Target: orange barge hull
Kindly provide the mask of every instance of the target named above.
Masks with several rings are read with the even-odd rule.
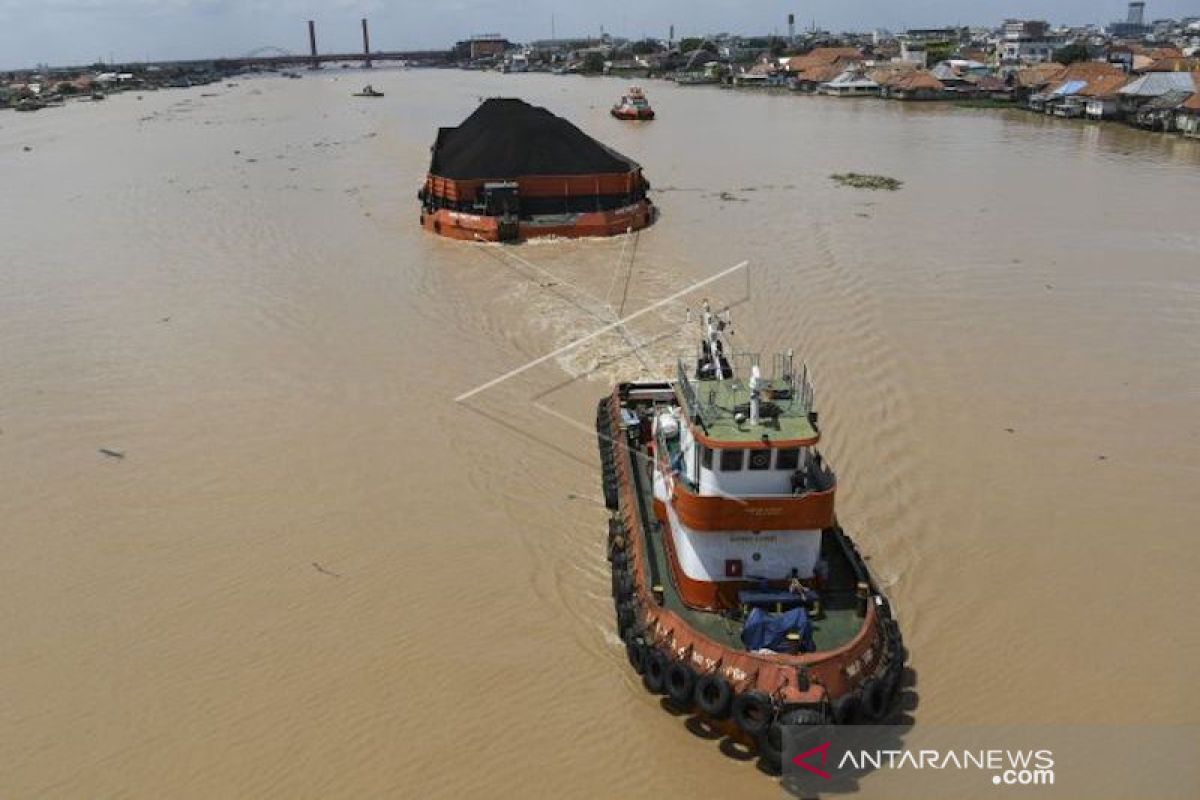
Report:
[[[421,212],[421,225],[432,233],[458,240],[493,242],[555,236],[570,238],[617,235],[647,227],[653,219],[653,207],[649,200],[642,200],[631,205],[609,211],[590,212],[550,217],[543,221],[536,219],[520,219],[515,224],[515,230],[506,231],[501,217],[471,214],[445,209]]]

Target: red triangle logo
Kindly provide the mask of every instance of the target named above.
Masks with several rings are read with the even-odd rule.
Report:
[[[827,780],[831,780],[831,775],[823,770],[806,762],[806,759],[816,754],[819,754],[821,767],[827,763],[828,751],[832,742],[826,742],[797,755],[792,758],[792,763],[797,766],[815,775]]]

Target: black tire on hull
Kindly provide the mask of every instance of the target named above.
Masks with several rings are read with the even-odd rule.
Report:
[[[666,693],[677,707],[683,710],[688,710],[692,708],[694,701],[694,693],[696,682],[696,674],[689,665],[681,661],[673,661],[667,669],[665,680]]]
[[[610,398],[606,397],[598,402],[596,424],[598,445],[603,477],[602,482],[605,504],[608,509],[614,511],[619,508],[619,501],[611,435]]]
[[[782,765],[784,726],[793,725],[810,725],[815,726],[825,724],[827,718],[821,711],[810,708],[801,708],[784,712],[774,721],[765,732],[756,738],[756,744],[760,757],[776,772],[781,771]]]
[[[694,692],[696,704],[704,714],[714,719],[721,720],[729,717],[733,696],[732,689],[727,681],[717,673],[709,673],[700,676],[697,680]]]
[[[619,508],[619,501],[616,482],[615,478],[606,477],[603,484],[603,488],[606,508],[611,511],[617,511]]]
[[[859,720],[861,709],[861,700],[856,693],[852,692],[844,695],[834,702],[832,706],[832,715],[835,723],[841,725],[849,725],[854,724]]]
[[[633,628],[636,622],[636,611],[631,602],[627,601],[622,603],[618,606],[616,615],[619,635],[624,636],[625,632]]]
[[[632,597],[634,584],[633,578],[627,570],[613,572],[612,589],[614,598],[619,602],[624,601]]]
[[[645,688],[652,694],[663,694],[665,690],[666,673],[669,665],[668,657],[660,650],[656,649],[650,649],[645,659],[645,670],[642,676]]]
[[[862,703],[864,712],[870,720],[877,721],[885,717],[888,707],[888,695],[884,680],[879,678],[871,678],[862,685]]]
[[[646,648],[640,636],[636,635],[633,631],[628,631],[625,636],[625,643],[627,659],[634,670],[638,675],[644,674],[645,664]]]
[[[753,691],[737,695],[731,707],[734,720],[740,729],[751,736],[758,736],[765,732],[773,721],[774,713],[774,707],[769,695],[759,691]]]

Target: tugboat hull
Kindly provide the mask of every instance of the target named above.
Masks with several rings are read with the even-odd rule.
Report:
[[[654,111],[650,109],[645,109],[639,110],[634,108],[618,107],[614,107],[611,111],[612,116],[618,119],[628,121],[636,121],[640,120],[647,121],[655,119]]]
[[[836,523],[821,532],[823,549],[838,559],[845,574],[857,579],[858,609],[827,612],[829,624],[854,625],[836,647],[806,652],[748,651],[720,633],[729,617],[688,607],[684,601],[669,526],[659,519],[646,465],[655,463],[641,421],[647,408],[632,396],[653,397],[659,408],[672,393],[670,383],[622,385],[598,404],[596,424],[606,506],[610,509],[608,548],[618,632],[624,642],[629,662],[651,693],[666,695],[674,706],[706,719],[711,726],[755,746],[767,765],[780,768],[783,726],[883,720],[888,714],[900,684],[904,660],[903,644],[889,605],[876,586],[854,544]]]

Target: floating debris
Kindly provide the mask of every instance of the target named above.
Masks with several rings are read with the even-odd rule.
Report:
[[[831,174],[831,179],[844,186],[863,189],[897,191],[904,183],[897,179],[885,176],[854,173]]]
[[[122,452],[107,448],[99,448],[98,452],[101,454],[114,459],[124,459],[126,455]]]

